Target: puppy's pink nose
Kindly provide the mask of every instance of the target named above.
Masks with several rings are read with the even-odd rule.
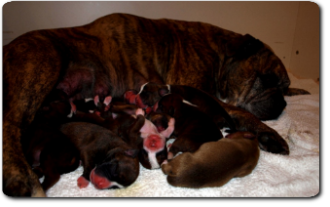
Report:
[[[105,189],[110,187],[111,186],[111,182],[106,178],[98,175],[95,173],[95,169],[93,169],[90,175],[90,179],[92,183],[95,187],[95,188],[100,189]]]
[[[156,135],[149,135],[146,139],[145,137],[144,146],[147,148],[151,151],[158,151],[159,149],[163,149],[165,146],[165,140],[163,140],[160,136]]]

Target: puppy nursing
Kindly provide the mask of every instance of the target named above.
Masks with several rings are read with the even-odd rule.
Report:
[[[165,175],[168,175],[167,178],[168,183],[174,186],[195,188],[210,187],[217,187],[222,186],[228,182],[231,179],[235,177],[242,177],[250,174],[257,164],[259,157],[259,151],[258,142],[254,135],[248,132],[238,132],[229,135],[225,138],[215,142],[210,142],[204,143],[195,153],[186,152],[177,156],[173,159],[162,165],[162,170]]]
[[[79,158],[84,168],[83,174],[77,179],[78,188],[86,188],[90,182],[98,189],[123,188],[133,184],[139,175],[139,164],[148,169],[154,169],[161,168],[171,185],[176,186],[197,188],[204,187],[221,186],[234,177],[241,177],[251,173],[257,163],[259,156],[258,140],[250,132],[236,132],[222,139],[223,135],[219,129],[226,126],[235,132],[235,127],[232,121],[219,104],[210,96],[201,91],[197,91],[193,88],[182,86],[168,86],[146,83],[138,93],[132,90],[126,92],[121,99],[113,101],[111,96],[105,96],[103,103],[98,96],[93,98],[74,102],[65,98],[55,106],[52,101],[44,114],[48,121],[56,121],[56,126],[52,125],[53,134],[57,137],[48,139],[40,145],[40,136],[35,135],[29,144],[24,144],[29,147],[26,151],[26,155],[31,164],[40,161],[33,158],[41,146],[43,151],[47,151],[49,145],[66,145],[60,150],[45,152],[40,155],[41,169],[46,177],[43,185],[45,190],[49,189],[59,178],[60,174],[66,173],[77,169]],[[170,138],[176,139],[168,149],[166,146],[166,141]],[[41,133],[39,128],[31,133]],[[58,171],[61,173],[46,173],[50,171]],[[149,91],[147,97],[145,90]],[[51,105],[53,110],[48,110]],[[60,114],[60,119],[55,115]],[[184,152],[177,156],[178,152]],[[56,174],[56,179],[52,178]]]

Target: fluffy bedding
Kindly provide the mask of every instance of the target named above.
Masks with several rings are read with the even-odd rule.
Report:
[[[290,156],[279,155],[261,151],[259,162],[253,172],[248,176],[241,178],[234,178],[222,187],[195,189],[173,187],[168,184],[165,176],[160,169],[154,170],[150,170],[140,167],[140,174],[135,183],[125,189],[107,190],[96,190],[91,183],[86,189],[79,189],[77,186],[77,178],[82,174],[83,168],[79,167],[76,171],[62,175],[60,181],[47,191],[47,196],[52,197],[311,197],[317,195],[320,189],[319,183],[320,179],[319,148],[319,85],[312,80],[306,79],[297,79],[290,73],[291,87],[302,88],[309,91],[312,95],[303,95],[290,97],[286,97],[287,106],[283,113],[277,120],[267,121],[265,123],[276,130],[288,143],[290,148]]]

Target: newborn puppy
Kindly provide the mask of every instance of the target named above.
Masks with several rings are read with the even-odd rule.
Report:
[[[172,117],[164,113],[160,113],[152,112],[148,114],[147,114],[146,118],[152,122],[156,127],[159,133],[163,131],[168,127],[168,123],[171,118]]]
[[[166,138],[169,138],[174,130],[175,119],[170,118],[167,124],[167,128],[159,132],[156,127],[152,122],[145,118],[145,122],[143,126],[140,130],[143,141],[143,146],[139,154],[139,158],[140,162],[145,168],[150,169],[155,169],[160,167],[160,166],[167,158]]]
[[[82,122],[76,122],[72,123],[69,123],[62,125],[61,130],[64,134],[70,138],[80,152],[80,156],[84,169],[83,175],[79,177],[77,181],[79,187],[82,188],[87,187],[90,181],[97,189],[120,188],[126,187],[132,184],[137,179],[139,172],[138,150],[131,147],[118,136],[106,128],[93,124]]]
[[[168,183],[174,186],[194,188],[211,187],[217,187],[222,186],[234,177],[242,177],[250,174],[257,164],[259,157],[259,152],[258,141],[252,133],[248,132],[235,132],[237,133],[230,134],[225,138],[215,142],[210,142],[203,144],[195,153],[186,152],[177,156],[173,159],[162,165],[162,170],[165,175],[168,175],[167,178]]]
[[[189,86],[179,85],[164,85],[150,82],[141,86],[140,92],[137,95],[131,94],[128,100],[138,105],[139,107],[144,108],[148,111],[150,111],[150,107],[155,109],[158,101],[164,96],[168,94],[176,94],[180,95],[183,99],[185,103],[192,105],[196,107],[205,113],[217,124],[220,129],[224,127],[229,127],[233,132],[235,129],[235,124],[232,119],[229,115],[220,104],[219,100],[212,96],[198,89]]]
[[[73,171],[79,166],[79,153],[71,141],[64,134],[59,131],[59,128],[62,123],[67,121],[67,115],[70,113],[71,107],[67,99],[65,99],[62,91],[55,90],[47,97],[43,105],[37,113],[35,118],[28,130],[23,134],[22,143],[22,148],[28,162],[33,168],[34,172],[40,177],[45,176],[42,185],[45,192],[56,183],[60,179],[60,175],[66,173]]]
[[[180,95],[176,94],[170,94],[165,96],[159,101],[158,105],[157,112],[164,113],[174,118],[175,120],[175,128],[172,136],[175,140],[169,150],[168,156],[169,160],[179,152],[193,152],[197,150],[203,143],[211,141],[216,141],[222,138],[222,134],[215,123],[204,113],[197,108],[189,104],[185,103],[183,99]]]

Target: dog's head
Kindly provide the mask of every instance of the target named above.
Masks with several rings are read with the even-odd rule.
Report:
[[[183,99],[180,95],[176,94],[170,94],[161,98],[158,103],[157,106],[156,112],[159,113],[163,113],[175,118],[176,118],[181,116],[183,101]]]
[[[70,114],[71,108],[67,95],[62,91],[56,89],[56,90],[53,91],[46,97],[44,102],[42,106],[39,110],[38,113],[48,120],[55,122],[61,123],[62,122],[66,119],[68,114]]]
[[[138,150],[132,149],[118,149],[114,151],[110,151],[106,158],[105,158],[101,164],[96,166],[92,171],[90,175],[90,179],[94,186],[99,189],[122,188],[126,187],[132,184],[137,178],[139,174],[139,162],[137,158],[138,154]]]
[[[283,96],[287,93],[290,82],[289,78],[285,68],[281,61],[273,52],[269,47],[257,39],[247,34],[243,36],[233,38],[227,41],[224,45],[226,45],[224,62],[218,77],[220,98],[227,103],[244,109],[257,116],[259,119],[264,120],[274,119],[278,117],[286,106],[286,103]]]
[[[136,94],[135,101],[136,104],[140,107],[146,110],[147,113],[150,113],[155,105],[161,98],[162,97],[169,93],[170,91],[167,85],[164,85],[151,82],[149,82],[142,85],[138,94]]]
[[[169,122],[171,117],[168,115],[164,113],[160,113],[152,112],[145,117],[152,122],[156,127],[159,133],[160,132],[161,132],[168,128],[168,122]]]

